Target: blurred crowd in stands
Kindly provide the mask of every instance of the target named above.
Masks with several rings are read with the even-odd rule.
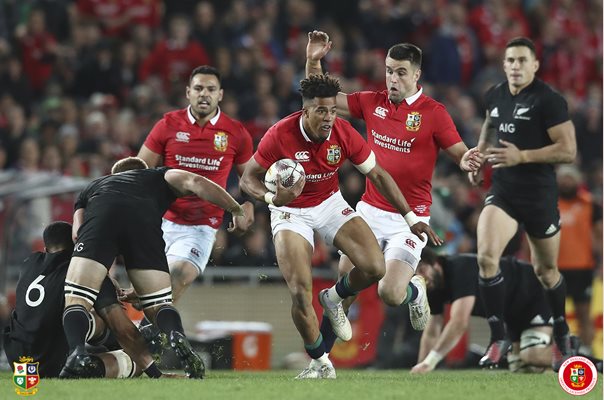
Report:
[[[297,83],[303,77],[307,32],[317,28],[328,32],[334,44],[325,61],[325,70],[341,78],[345,91],[384,89],[384,51],[397,42],[412,42],[424,49],[422,84],[425,92],[446,105],[468,147],[476,144],[484,115],[482,96],[489,86],[504,79],[501,60],[505,43],[514,36],[528,36],[537,43],[541,66],[538,76],[562,92],[567,99],[576,128],[579,154],[577,164],[583,173],[582,189],[589,191],[602,204],[602,0],[224,0],[1,0],[0,5],[0,170],[18,170],[27,174],[42,171],[70,176],[93,178],[107,173],[114,160],[136,153],[153,124],[167,111],[186,106],[185,89],[190,71],[200,64],[214,65],[222,72],[225,95],[220,109],[243,122],[257,143],[270,125],[301,106]],[[472,188],[456,166],[441,156],[434,180],[432,222],[446,240],[444,252],[475,251],[475,228],[485,188]],[[266,205],[257,204],[255,229],[242,239],[220,232],[213,256],[215,265],[275,266]],[[353,206],[363,193],[364,181],[349,165],[341,170],[343,195]],[[330,267],[338,255],[319,243],[315,256],[315,266]],[[237,178],[231,178],[230,191],[238,195]],[[523,243],[519,241],[515,250],[523,254]],[[355,125],[364,136],[364,127],[355,121]]]

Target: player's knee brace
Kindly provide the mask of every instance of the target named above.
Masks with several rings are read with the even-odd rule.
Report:
[[[142,308],[146,309],[164,304],[172,304],[172,291],[171,286],[160,290],[153,293],[143,295],[139,297]]]
[[[117,365],[117,374],[116,378],[121,379],[126,378],[130,378],[134,376],[136,372],[136,366],[135,362],[131,359],[129,355],[122,350],[118,350],[107,353],[112,355],[116,359]]]
[[[83,300],[87,302],[91,305],[94,305],[95,302],[99,293],[99,289],[95,289],[70,281],[66,280],[64,287],[64,293],[66,298],[71,297]]]
[[[528,329],[523,331],[521,336],[520,343],[520,351],[526,350],[532,348],[541,348],[545,347],[549,345],[551,341],[551,336],[546,333],[532,329]]]

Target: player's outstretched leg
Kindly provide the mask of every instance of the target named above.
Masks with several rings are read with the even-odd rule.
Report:
[[[430,319],[430,308],[428,300],[426,284],[424,278],[419,275],[414,275],[411,279],[411,283],[417,288],[418,292],[416,299],[408,303],[410,314],[410,321],[413,328],[420,331],[425,329]]]
[[[181,361],[185,371],[189,378],[196,379],[202,379],[205,374],[205,366],[201,358],[194,350],[184,335],[177,331],[171,331],[169,340],[171,346]]]

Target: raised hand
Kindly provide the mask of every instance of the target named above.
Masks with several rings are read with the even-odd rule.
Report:
[[[308,33],[308,37],[309,39],[306,50],[306,55],[307,59],[314,61],[320,61],[329,51],[331,49],[332,43],[329,39],[329,36],[324,32],[316,30]]]
[[[459,164],[460,169],[466,172],[471,172],[479,170],[483,162],[484,156],[476,146],[466,151],[463,156]]]

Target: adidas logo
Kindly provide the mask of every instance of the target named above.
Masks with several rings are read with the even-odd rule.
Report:
[[[499,117],[498,108],[499,107],[495,107],[490,113],[490,117]]]
[[[484,204],[485,206],[491,204],[492,201],[494,197],[494,195],[488,195],[485,199]]]
[[[530,322],[531,325],[535,325],[544,324],[545,322],[541,315],[536,315]]]
[[[545,232],[546,235],[549,235],[555,233],[557,231],[557,227],[553,224],[551,224]]]

